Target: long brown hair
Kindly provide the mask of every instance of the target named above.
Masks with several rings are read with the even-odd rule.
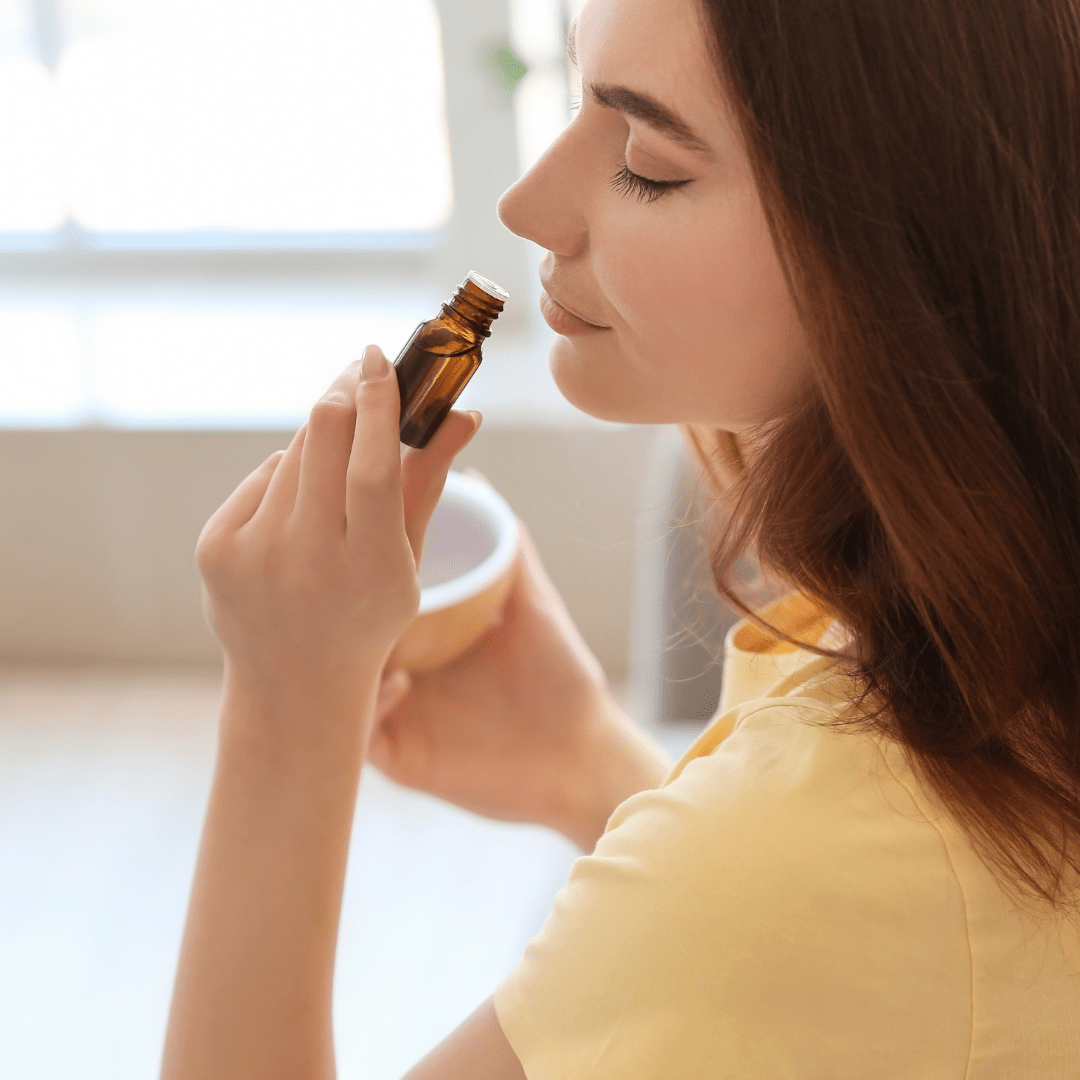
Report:
[[[862,690],[861,720],[893,737],[1007,888],[1070,909],[1080,868],[1080,16],[1070,0],[701,0],[718,72],[739,118],[772,234],[814,355],[814,383],[797,406],[761,433],[724,499],[731,512],[712,549],[712,570],[721,594],[746,611],[729,576],[741,552],[755,547],[762,563],[836,613],[853,635],[852,664]],[[689,425],[683,429],[702,459],[722,477],[741,463],[730,437]]]

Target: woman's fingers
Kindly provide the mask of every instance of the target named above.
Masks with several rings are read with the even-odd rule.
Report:
[[[356,423],[356,390],[360,372],[360,361],[347,367],[314,406],[308,420],[306,436],[302,450],[294,513],[299,519],[320,529],[335,530],[340,537],[346,529],[346,479]]]
[[[495,487],[488,478],[488,477],[479,470],[472,466],[464,468],[464,473],[480,481],[490,487]]]
[[[511,588],[511,592],[519,589],[524,593],[542,602],[546,607],[558,610],[564,609],[564,604],[561,597],[544,568],[534,542],[524,523],[518,518],[519,541],[518,562],[518,577]]]
[[[420,562],[426,532],[445,483],[447,473],[455,456],[474,436],[482,421],[482,415],[474,410],[464,413],[451,410],[428,445],[422,450],[410,449],[405,452],[401,462],[406,532],[410,541],[416,562]]]
[[[318,529],[345,529],[351,542],[362,544],[379,532],[385,542],[386,522],[403,516],[406,533],[417,563],[421,557],[424,537],[454,457],[475,434],[482,419],[480,412],[450,412],[426,448],[401,451],[399,434],[400,398],[396,374],[379,347],[369,344],[362,359],[345,370],[315,405],[308,420],[279,459],[244,520],[254,517],[283,521],[293,515]]]
[[[203,606],[208,622],[213,626],[211,609],[205,587],[205,579],[216,574],[221,566],[229,561],[234,549],[234,539],[238,531],[248,523],[259,508],[269,485],[284,456],[285,451],[277,451],[245,478],[205,524],[196,543],[195,553],[196,563],[203,580]]]
[[[393,777],[396,740],[394,723],[387,718],[402,704],[412,687],[412,678],[404,668],[397,668],[390,672],[384,672],[376,697],[374,721],[365,753],[365,762],[372,764],[386,775]]]
[[[407,671],[403,668],[397,668],[392,671],[384,673],[377,692],[375,711],[375,721],[379,722],[399,705],[408,693],[411,687],[411,679]]]
[[[245,478],[212,516],[207,523],[206,530],[210,530],[234,533],[249,521],[261,504],[273,476],[285,454],[284,450],[277,450]]]
[[[400,394],[395,371],[377,345],[370,345],[365,349],[355,395],[356,419],[347,469],[345,507],[350,544],[385,543],[385,531],[389,524],[401,516]]]
[[[309,426],[305,423],[294,436],[276,468],[260,504],[252,518],[252,522],[266,520],[283,521],[291,514],[296,498],[303,448]]]

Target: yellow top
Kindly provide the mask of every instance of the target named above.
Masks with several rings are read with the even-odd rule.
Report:
[[[845,713],[848,682],[825,657],[777,642],[743,620],[728,635],[719,712],[658,789],[634,795],[615,810],[593,854],[578,858],[543,928],[495,993],[495,1012],[529,1080],[1042,1080],[1080,1079],[1080,926],[1071,920],[1015,910],[961,832],[911,772],[900,746],[862,729],[833,731],[819,722]],[[772,621],[805,642],[817,639],[828,623],[800,597],[788,597],[771,612]],[[819,642],[842,639],[834,625]]]

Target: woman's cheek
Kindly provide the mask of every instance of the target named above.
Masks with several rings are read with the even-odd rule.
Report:
[[[617,246],[606,249],[596,245],[598,284],[637,341],[649,350],[682,351],[702,337],[714,336],[718,291],[716,246],[701,237],[700,219],[690,223],[698,228],[690,228],[653,208],[655,223],[652,227],[621,230]],[[651,208],[643,203],[639,213],[648,214]],[[726,290],[726,283],[720,283],[720,291]]]

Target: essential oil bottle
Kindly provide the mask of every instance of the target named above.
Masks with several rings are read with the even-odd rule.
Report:
[[[452,298],[442,305],[438,316],[418,326],[394,362],[401,397],[400,440],[409,447],[424,448],[480,364],[482,342],[491,334],[490,325],[502,310],[510,295],[498,285],[474,271],[470,272]]]

